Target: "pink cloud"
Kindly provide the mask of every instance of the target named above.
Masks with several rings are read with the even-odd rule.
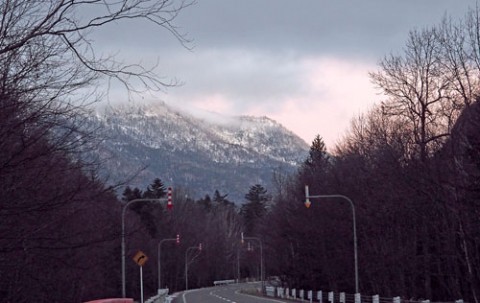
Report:
[[[327,144],[327,148],[331,149],[342,138],[349,126],[351,119],[359,114],[367,111],[374,103],[380,99],[369,79],[368,72],[374,70],[376,66],[353,61],[336,58],[310,58],[302,61],[304,73],[302,75],[306,84],[302,91],[280,101],[274,112],[265,113],[261,104],[249,111],[250,114],[259,115],[264,114],[279,122],[297,134],[310,144],[317,134],[321,136]]]

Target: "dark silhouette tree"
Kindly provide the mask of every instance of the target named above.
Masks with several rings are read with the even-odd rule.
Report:
[[[243,204],[240,210],[240,213],[243,218],[245,229],[245,233],[248,235],[255,235],[257,231],[257,227],[261,224],[263,219],[267,213],[269,205],[271,199],[269,194],[267,194],[267,190],[260,184],[255,185],[251,186],[249,192],[244,196],[247,202]]]
[[[113,264],[120,264],[117,255],[113,253],[118,246],[119,226],[119,205],[113,193],[105,188],[101,182],[86,177],[78,165],[72,162],[65,152],[57,149],[47,142],[47,138],[39,136],[43,129],[30,125],[27,132],[5,131],[4,127],[11,127],[0,122],[0,131],[9,144],[0,149],[0,231],[0,271],[2,278],[0,282],[0,293],[1,301],[25,302],[34,298],[39,302],[63,301],[80,302],[91,298],[105,296],[115,296],[118,290],[116,281],[119,275]],[[7,262],[16,257],[21,258],[20,262]],[[23,146],[22,141],[31,143]],[[110,262],[100,262],[109,258]]]
[[[122,201],[127,202],[132,201],[130,200],[138,199],[142,198],[143,194],[141,190],[140,189],[136,187],[133,189],[129,186],[127,186],[123,192],[122,195]]]
[[[166,188],[163,183],[159,178],[155,178],[152,184],[149,185],[146,190],[143,194],[143,198],[154,198],[156,199],[165,197],[167,193]]]
[[[227,199],[228,195],[228,194],[223,195],[217,190],[215,190],[213,198],[213,203],[216,207],[221,206],[225,206],[232,205],[233,207],[233,202],[231,202]]]
[[[303,163],[299,171],[299,187],[303,188],[304,185],[309,185],[313,192],[325,192],[327,186],[326,181],[327,175],[330,169],[332,160],[330,156],[327,152],[326,146],[323,140],[320,135],[317,135],[312,142],[307,159]]]
[[[12,0],[0,5],[0,158],[0,276],[0,297],[3,302],[25,302],[33,298],[37,302],[81,302],[101,297],[118,296],[120,289],[117,266],[120,262],[118,255],[120,206],[113,194],[96,177],[95,166],[83,153],[95,148],[95,130],[85,131],[79,126],[88,125],[88,106],[107,90],[109,86],[100,86],[101,81],[119,81],[129,93],[152,89],[160,89],[176,83],[163,82],[155,74],[154,67],[146,67],[130,62],[122,63],[114,57],[99,56],[88,33],[102,29],[106,24],[134,20],[145,20],[169,31],[183,44],[187,42],[172,23],[181,9],[191,4],[184,1],[52,1],[28,1]],[[14,264],[5,261],[16,256],[23,260]]]
[[[198,200],[197,203],[198,204],[202,206],[206,211],[211,211],[213,206],[212,205],[212,201],[210,195],[206,194],[204,198]]]
[[[451,275],[447,278],[452,279],[449,284],[458,286],[450,289],[454,295],[462,296],[462,288],[469,289],[475,301],[480,292],[478,286],[480,279],[480,273],[477,268],[480,262],[480,258],[476,248],[480,246],[480,238],[477,232],[479,226],[478,219],[480,203],[480,185],[478,181],[480,174],[480,138],[478,131],[480,116],[480,104],[477,100],[464,110],[453,129],[451,137],[438,157],[440,170],[439,174],[442,178],[441,182],[443,190],[441,200],[445,200],[447,218],[449,225],[447,243],[456,244],[455,246],[449,246],[454,257],[448,261],[452,273],[463,273],[459,275]]]
[[[451,86],[451,80],[442,73],[443,65],[440,58],[441,44],[434,28],[419,31],[415,30],[411,31],[407,41],[404,56],[398,56],[392,55],[383,59],[380,64],[380,71],[369,74],[372,80],[389,99],[383,103],[384,114],[393,116],[397,119],[403,119],[410,130],[412,156],[423,162],[436,150],[449,134],[450,119],[453,113],[449,110],[451,102],[449,93]]]

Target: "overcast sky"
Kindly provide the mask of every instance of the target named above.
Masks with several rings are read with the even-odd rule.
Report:
[[[175,23],[192,41],[189,45],[193,50],[184,49],[169,33],[144,23],[135,23],[116,25],[96,34],[102,48],[128,58],[147,63],[159,60],[158,72],[167,79],[175,78],[183,82],[182,86],[168,89],[167,93],[144,97],[146,99],[157,99],[182,108],[198,108],[230,115],[253,115],[270,117],[300,136],[309,144],[318,133],[323,138],[330,150],[345,134],[352,118],[367,111],[374,103],[382,99],[368,77],[368,72],[377,70],[377,63],[382,57],[391,53],[401,54],[410,30],[437,25],[446,14],[455,18],[462,18],[469,8],[475,7],[477,0],[252,0],[198,0],[197,4],[183,11]]]

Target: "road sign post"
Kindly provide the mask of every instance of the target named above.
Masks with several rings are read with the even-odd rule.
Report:
[[[143,296],[143,270],[142,272],[143,266],[140,266],[140,282],[141,298],[141,303],[144,303]]]
[[[148,258],[142,251],[138,251],[134,256],[133,259],[135,262],[136,263],[141,267],[145,264],[148,259]]]
[[[138,251],[134,256],[133,259],[138,266],[139,264],[140,270],[140,283],[141,299],[141,303],[144,303],[143,294],[143,266],[146,262],[148,259],[148,258],[142,251]]]
[[[150,201],[155,202],[162,202],[166,199],[162,198],[156,199],[145,199],[141,198],[143,199],[134,199],[129,201],[123,206],[122,211],[121,222],[122,220],[121,231],[121,256],[122,264],[121,262],[122,280],[122,298],[126,298],[126,275],[125,270],[126,272],[125,263],[125,252],[126,248],[125,239],[125,214],[128,207],[130,205],[133,203],[140,202],[146,202]],[[171,205],[171,201],[170,199],[170,203]]]

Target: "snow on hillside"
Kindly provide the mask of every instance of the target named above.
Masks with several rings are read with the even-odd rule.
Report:
[[[292,171],[305,159],[309,146],[300,138],[275,121],[265,117],[238,116],[230,117],[214,113],[191,114],[168,106],[163,103],[153,105],[127,105],[106,108],[92,117],[104,132],[104,136],[109,139],[105,141],[104,152],[111,158],[107,164],[110,176],[132,165],[147,166],[147,171],[141,174],[145,180],[137,180],[140,185],[149,183],[148,178],[158,177],[171,180],[176,183],[196,187],[201,184],[195,191],[222,189],[227,192],[239,190],[248,189],[248,182],[258,181],[269,185],[273,170],[279,167]],[[236,199],[244,196],[240,193],[234,193]],[[200,195],[212,192],[200,192]]]

